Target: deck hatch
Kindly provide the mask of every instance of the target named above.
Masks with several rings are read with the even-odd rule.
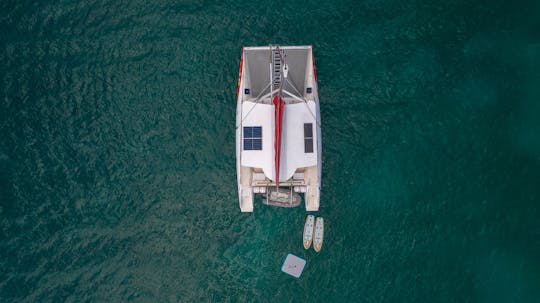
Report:
[[[243,143],[244,150],[262,150],[262,127],[260,126],[247,126],[243,128],[243,136],[244,134]]]
[[[313,153],[313,127],[312,123],[304,123],[304,141],[305,153]]]

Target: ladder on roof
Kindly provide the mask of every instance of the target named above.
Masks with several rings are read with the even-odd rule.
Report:
[[[272,55],[273,71],[273,81],[272,81],[274,88],[275,89],[279,88],[281,84],[281,55],[280,53],[281,51],[278,45],[272,50],[273,56]]]

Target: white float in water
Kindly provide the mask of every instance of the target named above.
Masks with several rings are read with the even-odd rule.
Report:
[[[306,262],[305,260],[298,257],[292,254],[288,254],[285,260],[281,269],[284,272],[288,274],[297,278],[299,278],[305,266]]]

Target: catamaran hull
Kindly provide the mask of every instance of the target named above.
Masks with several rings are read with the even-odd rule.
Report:
[[[255,195],[260,195],[265,205],[283,206],[271,201],[269,193],[277,188],[291,191],[296,195],[303,195],[306,211],[318,211],[320,203],[322,140],[318,88],[312,50],[312,46],[290,46],[282,47],[269,46],[265,47],[246,47],[242,49],[237,91],[236,114],[236,163],[239,205],[242,212],[253,212]],[[290,207],[291,203],[284,203]],[[283,73],[284,68],[288,73]]]

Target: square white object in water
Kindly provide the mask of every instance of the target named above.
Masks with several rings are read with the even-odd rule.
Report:
[[[281,269],[284,272],[293,276],[297,278],[299,278],[305,266],[306,262],[305,260],[291,254],[288,254],[285,260]]]

